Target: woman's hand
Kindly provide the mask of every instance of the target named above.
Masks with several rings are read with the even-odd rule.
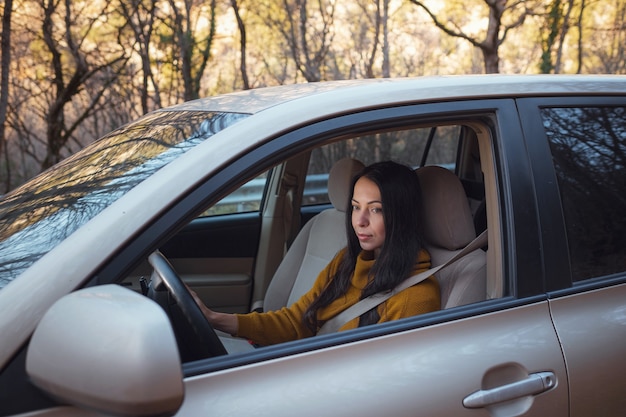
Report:
[[[218,312],[212,310],[208,308],[196,293],[196,292],[187,286],[188,289],[196,303],[200,308],[207,321],[210,323],[213,328],[227,333],[234,336],[237,334],[238,328],[238,322],[237,317],[233,314]]]

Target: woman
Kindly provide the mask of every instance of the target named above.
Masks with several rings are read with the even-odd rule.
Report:
[[[351,188],[352,197],[346,215],[347,247],[340,251],[319,275],[313,287],[292,305],[273,312],[241,314],[230,314],[216,312],[199,303],[208,321],[217,329],[239,337],[247,338],[260,345],[268,345],[313,336],[325,322],[361,299],[381,291],[390,290],[405,279],[430,267],[430,257],[422,247],[420,222],[422,202],[418,179],[414,171],[408,167],[391,161],[374,163],[362,170],[353,180]],[[432,277],[393,296],[377,307],[345,324],[340,331],[376,323],[385,322],[437,310],[441,307],[438,282]]]

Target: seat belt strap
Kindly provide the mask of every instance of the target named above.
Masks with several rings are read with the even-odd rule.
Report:
[[[320,335],[337,332],[340,328],[353,319],[360,316],[403,290],[419,283],[460,259],[466,255],[486,245],[487,243],[487,230],[485,230],[465,247],[459,252],[444,263],[436,267],[409,277],[391,290],[374,294],[361,300],[335,316],[324,323],[317,334]]]

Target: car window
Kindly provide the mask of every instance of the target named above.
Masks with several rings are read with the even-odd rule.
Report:
[[[416,122],[412,125],[389,124],[385,132],[379,123],[375,131],[364,132],[354,127],[355,133],[347,135],[345,128],[334,136],[328,135],[323,143],[312,141],[310,136],[300,135],[312,143],[306,147],[294,147],[292,151],[279,154],[282,159],[272,159],[273,171],[263,172],[241,167],[241,180],[247,181],[211,207],[206,207],[205,218],[194,221],[160,251],[169,258],[180,275],[213,311],[244,313],[261,308],[276,310],[297,300],[314,281],[294,283],[281,280],[280,276],[298,276],[298,269],[282,275],[276,273],[293,267],[289,259],[284,267],[282,263],[290,237],[289,232],[294,229],[293,239],[309,221],[302,222],[300,216],[293,216],[283,188],[292,185],[292,178],[306,173],[306,187],[303,191],[302,205],[309,205],[305,214],[318,213],[327,207],[314,207],[328,201],[327,192],[328,173],[335,162],[348,156],[367,164],[390,159],[416,168],[435,165],[445,168],[438,170],[461,182],[462,189],[445,179],[446,190],[451,190],[455,197],[464,192],[464,197],[491,206],[489,227],[495,237],[486,248],[473,252],[468,262],[463,285],[472,290],[455,290],[454,268],[449,269],[450,274],[442,273],[442,309],[499,298],[510,293],[501,273],[501,250],[497,237],[499,233],[498,202],[494,157],[492,151],[494,131],[477,117],[452,120],[450,116]],[[329,235],[331,231],[344,232],[344,215],[320,217],[338,220],[339,227],[323,225],[324,245],[304,245],[312,249],[304,268],[319,269],[307,275],[314,279],[342,247],[340,243],[335,244]],[[229,353],[236,354],[251,351],[250,343],[236,338],[221,337]],[[285,293],[284,303],[265,304],[270,285]],[[448,255],[448,250],[437,250],[433,247],[431,258],[433,265],[440,265]],[[470,205],[469,222],[480,217],[483,224],[487,223],[487,210],[479,211]],[[463,225],[467,220],[462,202],[445,208],[452,217],[463,211]],[[442,219],[428,224],[445,224],[444,210],[430,210],[433,218]],[[446,207],[434,195],[432,186],[428,194],[431,207]],[[263,216],[238,216],[233,214],[259,210],[263,209]],[[131,278],[148,276],[150,269],[147,265],[146,272],[134,273]],[[184,363],[194,363],[194,358],[185,357]],[[451,193],[439,192],[448,201]],[[297,134],[289,137],[291,146]],[[466,181],[473,181],[472,187],[467,186]],[[260,197],[249,199],[254,193]],[[266,200],[259,201],[263,193]],[[296,209],[299,200],[292,204]]]
[[[382,160],[393,160],[416,168],[425,165],[440,165],[454,171],[461,128],[459,125],[441,125],[443,126],[423,127],[406,130],[375,133],[356,137],[339,142],[335,142],[313,150],[310,160],[303,197],[303,206],[329,203],[327,185],[328,173],[335,162],[344,157],[351,157],[359,160],[366,165]]]
[[[265,172],[255,178],[247,182],[230,194],[219,201],[209,209],[202,213],[199,217],[206,217],[229,214],[258,212],[260,209],[268,177],[268,172]]]
[[[626,107],[587,107],[583,108],[542,108],[543,123],[549,142],[557,177],[564,214],[572,276],[574,281],[609,275],[626,271],[626,193]]]

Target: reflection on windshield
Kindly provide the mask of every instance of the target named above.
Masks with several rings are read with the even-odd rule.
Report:
[[[136,122],[118,129],[87,148],[62,162],[0,200],[0,289],[73,232],[156,171],[188,150],[225,128],[248,116],[232,113],[180,112],[159,112],[148,115]]]

